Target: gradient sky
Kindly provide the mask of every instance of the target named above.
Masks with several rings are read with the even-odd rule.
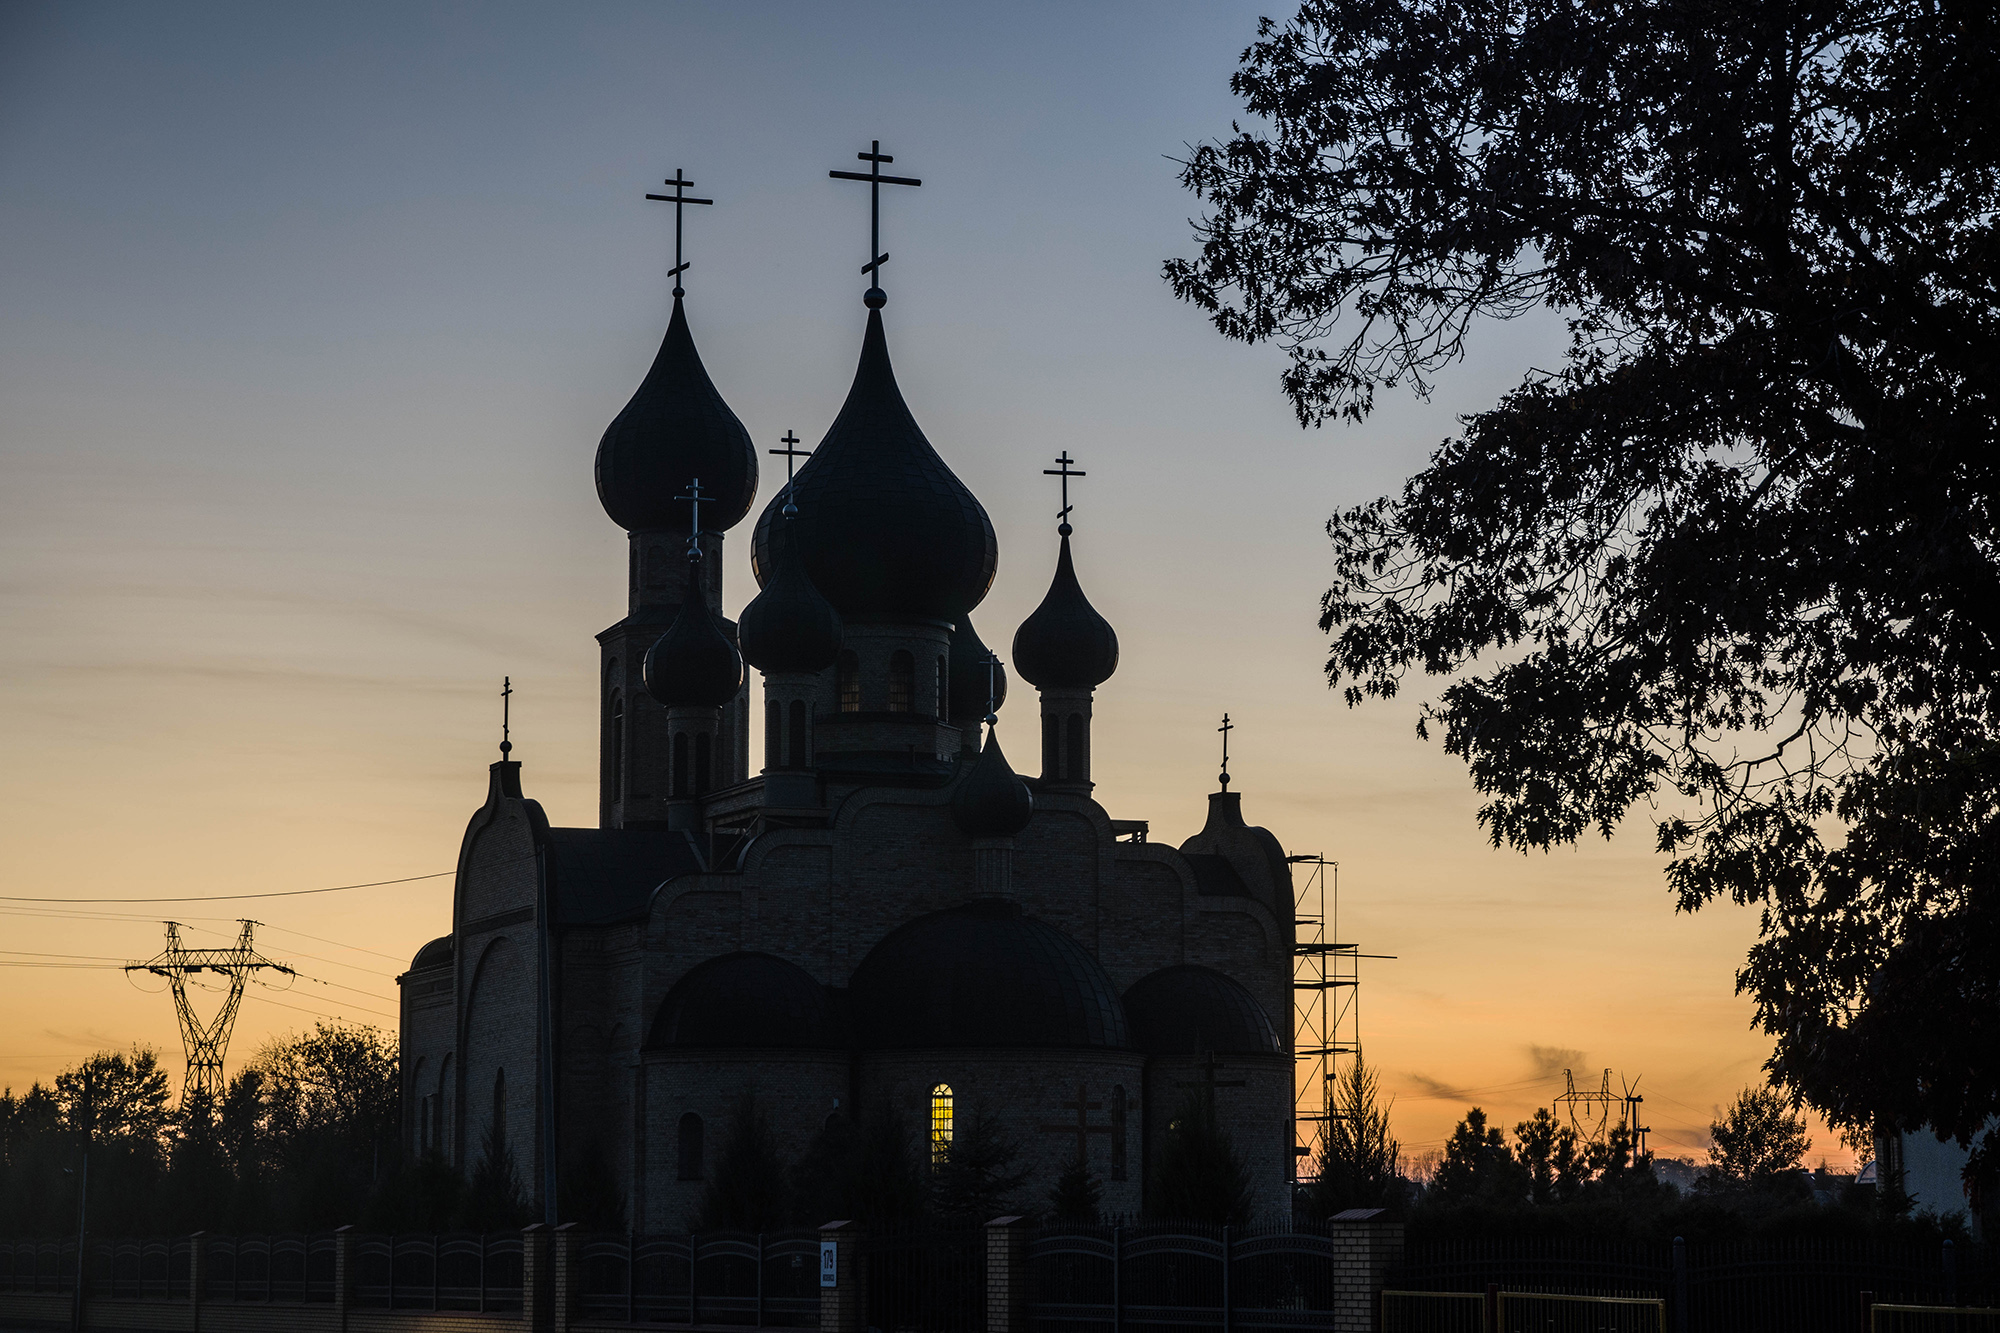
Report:
[[[1553,316],[1484,327],[1429,403],[1392,393],[1367,425],[1301,432],[1279,390],[1280,352],[1226,343],[1160,281],[1160,261],[1193,245],[1172,157],[1236,115],[1227,80],[1267,4],[831,5],[32,5],[0,8],[0,736],[1,894],[73,900],[306,889],[448,870],[495,751],[500,676],[512,675],[523,782],[559,825],[595,822],[597,631],[623,614],[625,541],[594,500],[592,451],[650,362],[666,318],[672,211],[640,198],[678,165],[718,204],[689,214],[689,316],[711,375],[758,442],[819,437],[842,402],[862,330],[867,191],[825,178],[876,137],[924,187],[885,198],[889,338],[905,394],[929,437],[992,513],[1003,551],[995,590],[973,619],[1000,652],[1046,587],[1055,555],[1049,458],[1067,448],[1091,474],[1076,487],[1079,574],[1123,641],[1121,670],[1097,696],[1099,799],[1177,842],[1201,823],[1224,709],[1236,720],[1231,766],[1251,819],[1340,863],[1342,935],[1398,960],[1366,965],[1361,1031],[1408,1150],[1434,1149],[1473,1100],[1509,1126],[1561,1091],[1565,1065],[1642,1080],[1657,1150],[1686,1155],[1768,1051],[1732,981],[1755,922],[1740,910],[1675,916],[1642,818],[1614,841],[1528,858],[1486,847],[1463,766],[1413,734],[1418,694],[1350,711],[1325,687],[1316,600],[1330,578],[1325,516],[1397,486],[1456,422],[1563,348]],[[239,912],[268,923],[259,943],[312,978],[246,998],[229,1062],[321,1013],[393,1024],[393,975],[419,944],[450,927],[447,878],[253,903],[0,905],[6,959],[65,967],[0,966],[0,1082],[19,1089],[98,1048],[148,1041],[180,1057],[169,999],[89,963],[152,954],[169,913],[217,945]],[[748,599],[747,524],[725,546],[728,612]]]

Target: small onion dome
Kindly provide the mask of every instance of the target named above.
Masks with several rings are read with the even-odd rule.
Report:
[[[659,1007],[647,1044],[648,1049],[680,1047],[715,1048],[826,1048],[846,1045],[827,990],[799,966],[765,953],[737,952],[712,958],[691,969],[670,991]]]
[[[643,677],[648,693],[663,706],[720,707],[734,698],[743,682],[743,660],[705,601],[697,554],[690,559],[689,593],[666,632],[652,645],[643,662]]]
[[[960,616],[951,637],[948,660],[948,721],[963,728],[976,727],[987,712],[989,648],[980,639],[968,618]],[[1007,674],[1003,665],[993,673],[994,707],[995,712],[1004,704],[1007,688]]]
[[[738,621],[738,637],[744,661],[764,672],[818,672],[835,663],[843,639],[840,615],[816,589],[797,556],[795,518],[781,523],[774,539],[774,568],[761,592],[743,610]]]
[[[652,366],[630,401],[605,431],[596,453],[595,474],[600,501],[612,520],[627,531],[662,530],[686,533],[689,528],[689,507],[677,501],[698,477],[704,494],[703,528],[719,532],[731,528],[748,513],[758,486],[757,454],[748,433],[709,379],[691,337],[680,297],[676,296],[668,330]]]
[[[1008,765],[995,733],[989,728],[984,747],[955,792],[951,804],[953,819],[966,835],[973,838],[1010,837],[1024,829],[1033,816],[1033,801],[1025,784]]]
[[[1132,985],[1125,995],[1124,1006],[1133,1045],[1150,1054],[1197,1054],[1207,1051],[1235,1054],[1280,1054],[1281,1048],[1275,1028],[1261,1005],[1241,983],[1222,973],[1197,965],[1177,965],[1153,972]]]
[[[871,309],[856,375],[842,411],[792,483],[803,564],[814,585],[847,619],[909,616],[956,622],[985,597],[997,568],[997,538],[984,508],[937,454],[912,416],[898,388],[889,359],[880,311]],[[755,531],[753,557],[761,583],[772,562],[771,544],[785,499],[782,491],[762,512]]]
[[[872,949],[853,974],[849,994],[858,1038],[870,1048],[1126,1047],[1126,1031],[1122,1008],[1103,968],[1077,941],[1048,923],[1024,915],[1015,903],[986,899],[925,916],[898,927]]]
[[[1058,562],[1052,583],[1040,606],[1018,627],[1011,649],[1016,668],[1025,679],[1041,688],[1093,689],[1114,674],[1120,656],[1114,628],[1090,605],[1074,573],[1069,535],[1061,535]]]

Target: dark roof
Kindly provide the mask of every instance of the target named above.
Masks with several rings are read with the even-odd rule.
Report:
[[[1048,592],[1037,608],[1017,629],[1012,648],[1015,668],[1023,678],[1042,688],[1096,688],[1114,673],[1120,658],[1115,629],[1091,605],[1075,577],[1067,525],[1061,537],[1057,567]]]
[[[719,707],[734,699],[743,682],[743,661],[722,620],[709,608],[702,584],[699,553],[691,550],[688,592],[672,623],[645,655],[642,674],[648,693],[664,706]]]
[[[948,665],[948,721],[965,728],[975,726],[985,716],[988,688],[988,669],[986,660],[991,651],[980,638],[968,617],[959,617],[951,637]],[[1004,705],[1009,677],[1003,665],[994,669],[992,680],[995,710]]]
[[[997,564],[997,541],[986,511],[936,452],[912,416],[896,384],[879,310],[870,310],[856,377],[840,414],[793,482],[801,553],[811,581],[845,617],[910,616],[954,621],[978,605],[989,589]],[[771,540],[785,500],[782,489],[762,511],[755,532],[753,556],[761,582],[772,565]]]
[[[1192,853],[1183,852],[1183,856],[1193,867],[1199,894],[1215,896],[1249,896],[1249,889],[1227,857],[1220,854]]]
[[[1010,837],[1026,827],[1033,815],[1033,799],[1026,786],[1008,764],[996,734],[991,734],[953,795],[951,806],[953,818],[963,833],[972,838]]]
[[[649,1049],[676,1047],[740,1047],[835,1048],[846,1044],[828,990],[795,964],[763,953],[738,952],[710,959],[690,970],[663,999],[647,1043]]]
[[[1178,965],[1148,974],[1127,991],[1123,1001],[1133,1045],[1149,1054],[1196,1054],[1209,1051],[1243,1054],[1280,1054],[1283,1049],[1269,1017],[1249,991],[1231,977],[1199,965]]]
[[[1054,926],[1026,916],[1011,902],[986,900],[935,913],[905,924],[878,943],[853,974],[849,992],[859,1042],[872,1048],[1123,1047],[1127,1045],[1124,1015],[1107,975],[1083,947]]]
[[[812,583],[798,558],[794,519],[780,522],[773,538],[774,568],[759,594],[742,611],[737,632],[743,656],[748,663],[764,671],[817,672],[835,663],[842,641],[842,625],[838,614]]]
[[[555,919],[562,926],[600,924],[642,916],[655,888],[671,878],[703,869],[687,834],[675,831],[611,829],[553,828],[549,830],[549,874]]]
[[[446,935],[433,940],[422,946],[413,959],[409,970],[415,971],[450,965],[454,956],[454,936]]]
[[[680,298],[675,297],[669,326],[654,362],[631,400],[605,431],[597,451],[595,469],[599,498],[610,518],[629,531],[664,530],[686,533],[690,528],[690,507],[679,501],[693,479],[700,478],[703,490],[702,527],[709,531],[724,531],[742,520],[754,500],[758,478],[757,454],[746,430],[713,385],[694,346]]]

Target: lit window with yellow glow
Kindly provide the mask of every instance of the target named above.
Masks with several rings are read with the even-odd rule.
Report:
[[[940,1083],[932,1088],[930,1098],[930,1135],[931,1161],[934,1171],[943,1165],[951,1144],[953,1131],[953,1092],[950,1086]]]

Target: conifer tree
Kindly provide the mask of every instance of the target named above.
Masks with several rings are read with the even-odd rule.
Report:
[[[736,1099],[721,1154],[704,1187],[691,1226],[704,1230],[770,1231],[783,1225],[786,1214],[785,1172],[772,1128],[758,1106],[754,1090],[746,1090]]]
[[[1249,1173],[1217,1119],[1211,1100],[1193,1091],[1180,1104],[1163,1138],[1148,1204],[1149,1211],[1161,1219],[1239,1226],[1249,1219],[1252,1203]]]
[[[1102,1183],[1082,1156],[1072,1156],[1049,1193],[1051,1221],[1068,1225],[1093,1226],[1101,1221]]]
[[[1400,1201],[1402,1183],[1396,1168],[1400,1147],[1390,1128],[1388,1109],[1378,1104],[1377,1077],[1358,1055],[1338,1079],[1316,1181],[1306,1195],[1308,1210],[1321,1220],[1347,1208],[1388,1208]]]

